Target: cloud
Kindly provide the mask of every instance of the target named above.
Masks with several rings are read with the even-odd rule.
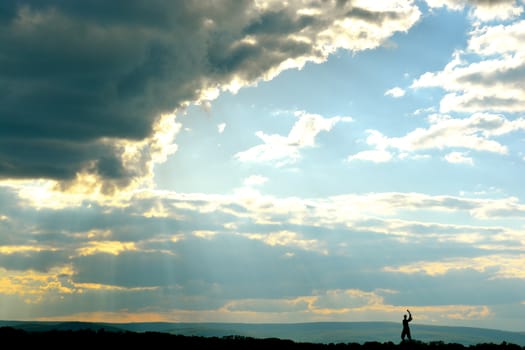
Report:
[[[447,162],[455,164],[462,164],[473,165],[474,163],[472,158],[465,155],[467,154],[463,152],[451,152],[447,154],[446,154],[444,158]]]
[[[93,241],[89,242],[87,246],[78,249],[78,254],[81,256],[91,255],[103,252],[104,253],[117,255],[125,251],[130,251],[137,250],[133,242],[126,242],[126,243],[118,241]]]
[[[427,3],[431,8],[446,7],[453,10],[461,10],[466,7],[470,7],[470,16],[481,21],[500,20],[508,20],[516,17],[523,13],[523,6],[519,4],[519,1],[513,0],[498,0],[494,1],[480,0],[426,0]]]
[[[522,270],[523,255],[490,255],[471,258],[458,258],[441,261],[419,261],[413,264],[396,267],[388,267],[384,270],[391,272],[398,272],[407,274],[420,273],[424,273],[432,276],[441,275],[448,273],[452,270],[474,270],[480,272],[488,272],[492,278],[500,278],[525,279],[525,274]]]
[[[375,162],[373,163],[378,163],[389,162],[393,157],[390,152],[383,150],[379,149],[377,150],[373,150],[363,151],[353,155],[347,156],[347,161],[361,160]]]
[[[151,179],[153,164],[160,162],[176,150],[175,137],[177,133],[157,126],[176,125],[173,114],[191,103],[212,99],[225,90],[234,91],[263,79],[271,79],[285,69],[300,68],[307,62],[322,62],[339,49],[358,51],[379,46],[396,32],[408,30],[420,17],[420,10],[410,1],[398,2],[394,5],[378,7],[364,1],[348,3],[338,1],[309,3],[272,1],[267,2],[237,1],[174,3],[134,0],[121,7],[105,2],[74,3],[49,1],[8,2],[3,5],[0,20],[0,67],[0,179],[47,179],[61,182],[59,188],[87,192],[95,190],[105,193],[140,184]],[[162,115],[172,115],[160,121]]]
[[[323,131],[328,132],[339,122],[348,122],[352,121],[352,117],[343,117],[339,116],[335,117],[327,118],[317,114],[312,114],[302,111],[293,112],[298,119],[286,137],[276,134],[268,135],[261,131],[255,133],[264,143],[240,152],[236,153],[234,157],[242,162],[269,162],[274,163],[279,167],[289,164],[294,163],[300,159],[300,150],[304,148],[317,146],[315,140],[318,134]]]
[[[405,94],[405,90],[399,87],[394,87],[394,88],[387,90],[384,95],[386,96],[390,96],[396,98],[403,97]]]
[[[521,43],[525,34],[525,21],[521,20],[507,25],[489,25],[475,28],[470,34],[467,51],[456,51],[452,59],[442,71],[425,73],[412,83],[411,88],[440,87],[448,93],[440,101],[440,112],[487,112],[516,113],[525,111],[525,89],[522,83],[525,76],[525,51]]]
[[[430,126],[426,128],[418,128],[401,137],[390,138],[375,130],[368,130],[367,144],[373,146],[376,150],[368,150],[349,156],[347,160],[368,160],[376,162],[384,162],[394,159],[394,152],[401,157],[423,150],[441,150],[453,148],[459,148],[477,151],[489,152],[504,155],[510,153],[507,147],[494,139],[509,133],[525,131],[525,119],[521,118],[510,120],[501,115],[485,113],[476,113],[467,118],[453,118],[447,115],[433,114],[428,119]],[[464,157],[459,157],[462,153],[455,151],[446,156],[447,161],[454,162],[472,162]]]
[[[48,198],[49,207],[20,196],[30,194],[2,189],[2,198],[10,198],[2,207],[2,214],[8,218],[0,222],[2,232],[0,258],[2,296],[10,301],[1,314],[8,316],[31,306],[31,317],[99,317],[98,312],[88,313],[94,305],[107,312],[107,317],[147,317],[164,320],[245,320],[264,319],[274,323],[276,319],[303,320],[385,320],[399,312],[399,304],[408,298],[415,304],[423,305],[424,296],[407,296],[410,290],[420,291],[430,281],[420,279],[443,266],[448,273],[435,275],[449,278],[455,268],[472,269],[479,272],[479,280],[471,282],[472,288],[484,286],[489,278],[523,279],[518,270],[525,244],[521,231],[499,226],[497,219],[525,215],[525,205],[516,198],[480,199],[451,196],[435,196],[418,193],[366,193],[314,198],[280,197],[251,192],[222,195],[145,190],[135,192],[132,197],[116,197],[121,203],[108,203],[82,200],[78,205],[60,209],[50,205],[58,199]],[[445,302],[454,304],[463,316],[483,309],[483,305],[460,306],[456,300],[469,300],[467,295],[451,295],[446,280],[438,280],[435,293],[449,293]],[[419,312],[430,320],[442,313],[437,319],[445,321],[455,313],[449,304],[434,308],[421,306]],[[473,221],[469,225],[452,223],[460,216],[470,216]],[[113,309],[103,308],[109,297],[114,299]],[[515,284],[510,290],[522,290],[522,284]],[[407,279],[396,277],[401,272]],[[66,195],[58,190],[54,195]],[[374,259],[379,254],[385,259]],[[163,215],[150,215],[155,211]]]
[[[285,231],[274,232],[262,234],[245,234],[249,239],[260,240],[267,244],[271,246],[280,245],[284,246],[297,247],[301,249],[317,251],[323,254],[327,254],[326,250],[318,240],[312,239],[304,239],[297,233],[285,230]]]
[[[29,304],[37,304],[50,295],[68,294],[76,292],[73,288],[65,283],[64,278],[60,279],[59,276],[65,276],[71,273],[70,269],[65,267],[61,268],[54,268],[50,271],[40,272],[29,270],[25,271],[17,270],[8,270],[2,269],[2,276],[0,286],[0,293],[3,295],[24,295],[25,302]]]
[[[268,180],[268,178],[260,175],[253,175],[244,180],[244,184],[247,186],[259,186],[267,182]]]

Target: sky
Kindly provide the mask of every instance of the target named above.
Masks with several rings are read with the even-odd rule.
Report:
[[[331,321],[399,321],[409,308],[416,324],[467,326],[525,332],[525,2],[508,0],[335,0],[101,1],[0,1],[0,319],[111,322],[217,322],[284,323]]]

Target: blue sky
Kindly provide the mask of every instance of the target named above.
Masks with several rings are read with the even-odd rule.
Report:
[[[33,320],[224,322],[400,321],[408,307],[419,324],[472,326],[522,331],[525,311],[525,195],[522,184],[525,171],[525,45],[525,3],[521,1],[434,0],[430,1],[233,1],[173,3],[136,0],[122,7],[104,2],[13,1],[0,5],[0,67],[0,319]]]

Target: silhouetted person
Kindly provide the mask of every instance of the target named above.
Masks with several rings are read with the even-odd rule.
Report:
[[[407,308],[408,315],[408,319],[406,313],[402,322],[403,328],[402,327],[401,338],[403,342],[407,336],[408,340],[412,340],[409,326],[409,322],[411,322],[413,318],[409,310]]]

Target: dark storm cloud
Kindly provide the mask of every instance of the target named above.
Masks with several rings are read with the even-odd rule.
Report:
[[[47,272],[54,267],[63,265],[65,261],[67,261],[69,253],[62,251],[31,251],[26,253],[6,254],[0,254],[0,267],[7,270],[18,271],[30,270],[42,272]],[[3,246],[7,248],[10,246]]]
[[[313,24],[314,20],[312,16],[302,16],[295,20],[291,19],[283,10],[278,12],[270,12],[263,15],[256,21],[251,24],[245,29],[245,33],[248,34],[275,33],[279,33],[283,34],[290,33],[300,30],[308,25]]]
[[[119,140],[143,140],[152,135],[154,124],[160,114],[174,111],[184,103],[195,101],[206,88],[222,87],[234,78],[244,82],[254,82],[286,60],[302,57],[321,58],[327,54],[315,48],[316,35],[334,24],[334,17],[364,17],[372,24],[384,20],[385,14],[358,9],[342,11],[341,6],[350,6],[340,1],[322,4],[323,15],[309,16],[297,11],[300,3],[259,8],[251,1],[198,2],[194,1],[58,1],[5,1],[0,6],[0,168],[0,178],[45,178],[71,181],[81,172],[93,174],[124,187],[133,179],[146,176],[152,159],[151,150],[144,150],[140,162],[130,166],[123,163],[121,150],[115,143]],[[401,12],[393,17],[387,13],[388,20],[399,21],[399,30],[404,30],[414,22],[412,7],[403,21]],[[302,40],[291,40],[287,34],[298,34],[313,40],[311,45]]]
[[[202,24],[207,15],[192,8],[192,2],[145,2],[137,1],[117,2],[95,1],[38,1],[34,2],[5,2],[2,6],[0,37],[0,92],[0,177],[40,177],[70,180],[80,170],[95,161],[89,170],[105,178],[124,178],[139,175],[125,170],[111,144],[99,142],[103,138],[140,140],[151,134],[153,121],[159,113],[173,110],[183,101],[195,99],[202,85],[198,82],[211,69],[205,59],[208,55],[207,38],[202,35]],[[210,14],[220,21],[221,12],[209,7]],[[239,6],[230,6],[230,14],[243,9],[242,3],[236,2]],[[236,60],[239,54],[233,51],[231,60]],[[227,68],[224,74],[232,73]]]
[[[370,22],[374,22],[380,24],[387,20],[395,19],[399,18],[399,13],[392,11],[386,11],[379,14],[376,12],[360,8],[353,8],[347,12],[347,16],[359,18],[366,21]]]

